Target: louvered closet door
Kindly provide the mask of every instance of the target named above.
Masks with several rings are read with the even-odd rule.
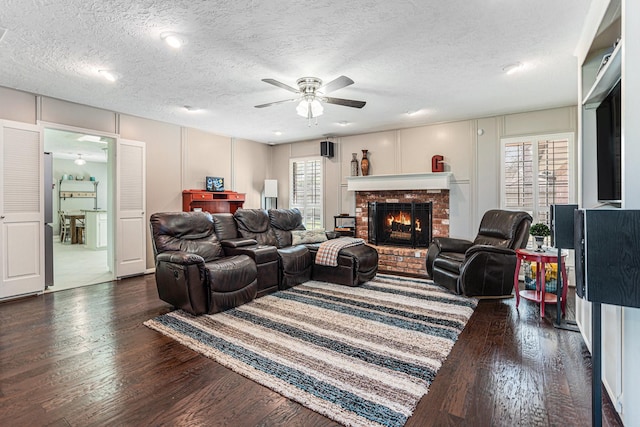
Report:
[[[117,189],[116,202],[117,218],[116,231],[117,235],[116,274],[117,278],[135,275],[144,274],[146,267],[146,235],[147,225],[145,217],[146,189],[145,175],[146,177],[145,146],[143,142],[119,139],[117,145]]]
[[[44,199],[42,194],[43,180],[43,143],[41,137],[41,129],[37,126],[5,121],[0,121],[0,169],[0,283],[0,299],[42,292],[44,288]]]

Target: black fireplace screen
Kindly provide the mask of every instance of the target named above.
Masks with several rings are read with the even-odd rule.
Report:
[[[430,244],[432,229],[432,203],[397,203],[369,202],[368,207],[368,239],[370,243],[378,245],[404,246],[416,248],[421,247],[426,247]]]

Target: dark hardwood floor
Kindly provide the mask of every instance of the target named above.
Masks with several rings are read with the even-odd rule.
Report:
[[[330,426],[336,423],[235,373],[144,326],[143,321],[168,311],[170,307],[158,299],[153,275],[47,294],[0,304],[0,426],[172,425],[177,426]],[[585,426],[591,424],[591,374],[590,357],[580,334],[552,328],[556,308],[550,305],[544,319],[539,318],[537,304],[523,300],[518,312],[514,299],[482,300],[426,395],[422,399],[406,426]],[[605,409],[604,426],[621,426],[609,404]]]

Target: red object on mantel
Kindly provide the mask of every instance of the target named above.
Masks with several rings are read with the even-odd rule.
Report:
[[[432,172],[444,172],[444,169],[443,156],[439,155],[434,155],[432,158]]]
[[[245,194],[231,191],[217,192],[212,192],[192,189],[182,191],[183,211],[192,211],[197,208],[210,213],[234,213],[238,208],[242,208],[245,200]]]

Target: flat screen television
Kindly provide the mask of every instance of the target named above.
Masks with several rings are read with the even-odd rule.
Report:
[[[206,179],[206,191],[220,192],[225,191],[224,188],[224,178],[220,177],[215,177],[207,176]]]
[[[597,184],[598,202],[620,202],[622,197],[621,190],[621,81],[618,82],[596,110],[597,138]]]

